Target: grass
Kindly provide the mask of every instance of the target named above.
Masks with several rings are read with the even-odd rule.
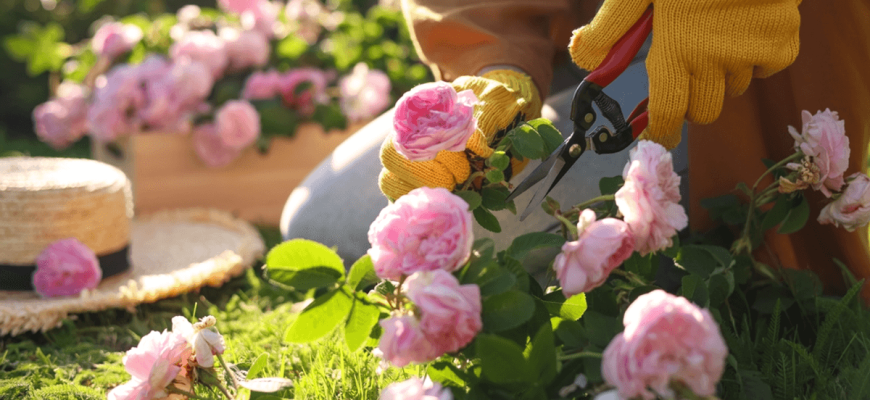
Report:
[[[275,287],[263,280],[258,263],[253,268],[219,288],[205,288],[200,291],[136,307],[132,313],[125,310],[108,310],[103,312],[80,314],[75,321],[66,321],[60,328],[44,333],[0,337],[0,399],[58,399],[105,399],[108,390],[130,379],[123,367],[122,360],[125,351],[136,345],[141,337],[152,330],[172,329],[170,320],[173,316],[200,317],[213,314],[228,346],[223,359],[246,371],[260,356],[266,359],[265,369],[256,377],[277,376],[293,379],[295,386],[273,394],[248,393],[243,389],[236,398],[253,400],[296,399],[376,399],[383,388],[392,382],[423,375],[422,367],[392,368],[379,375],[375,372],[380,362],[367,351],[350,352],[338,335],[308,344],[291,344],[283,341],[284,332],[296,318],[292,305],[303,297]],[[260,228],[269,248],[281,239],[276,229]],[[197,393],[207,398],[219,399],[218,391]]]

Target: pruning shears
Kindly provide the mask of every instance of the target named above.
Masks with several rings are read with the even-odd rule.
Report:
[[[574,93],[570,117],[574,126],[572,134],[525,179],[519,184],[507,198],[509,202],[539,182],[543,182],[519,219],[524,220],[531,212],[536,204],[540,204],[584,152],[589,149],[599,154],[609,154],[618,152],[630,146],[648,125],[648,98],[640,102],[625,120],[618,102],[606,95],[602,90],[625,71],[642,46],[652,29],[652,8],[650,7],[641,17],[620,39],[611,49],[602,63],[581,82]],[[604,116],[614,127],[613,131],[604,125],[599,126],[587,134],[596,119],[596,114],[592,107],[593,103],[597,105]]]

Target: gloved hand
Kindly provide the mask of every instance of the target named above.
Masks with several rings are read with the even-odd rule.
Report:
[[[542,105],[537,89],[529,76],[512,70],[494,70],[479,76],[465,76],[458,78],[451,83],[457,92],[469,89],[473,91],[479,101],[474,110],[474,115],[478,122],[477,131],[466,141],[467,150],[483,158],[491,156],[494,150],[491,148],[507,128],[512,128],[516,122],[539,118]],[[418,187],[443,187],[452,191],[456,185],[466,181],[471,173],[471,165],[465,152],[440,151],[434,160],[426,161],[410,161],[395,150],[390,135],[383,143],[380,156],[383,167],[379,179],[380,190],[390,199],[394,200]],[[527,159],[522,162],[511,161],[512,174],[517,174],[528,163]]]
[[[649,79],[649,125],[643,136],[673,149],[679,142],[683,120],[704,124],[713,122],[720,114],[725,95],[734,96],[742,94],[748,87],[752,78],[768,77],[790,65],[798,54],[800,16],[798,10],[799,0],[606,0],[592,21],[574,32],[569,49],[575,64],[587,70],[594,70],[603,60],[610,49],[652,3],[653,5],[653,39],[646,63]]]

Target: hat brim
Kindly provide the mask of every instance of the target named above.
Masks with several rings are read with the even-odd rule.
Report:
[[[20,292],[0,291],[0,335],[15,335],[28,331],[44,331],[58,327],[70,314],[103,310],[110,308],[131,308],[136,305],[176,296],[206,286],[219,286],[231,278],[240,274],[264,254],[265,246],[259,233],[248,223],[222,211],[207,209],[184,209],[164,211],[133,219],[131,227],[130,252],[131,267],[128,271],[103,280],[97,288],[84,291],[77,296],[42,298],[33,292]]]

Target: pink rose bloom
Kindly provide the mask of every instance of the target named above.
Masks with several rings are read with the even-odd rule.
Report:
[[[870,221],[870,177],[862,173],[855,173],[848,177],[849,182],[841,196],[837,199],[827,205],[822,209],[818,218],[818,222],[822,224],[834,224],[835,226],[842,227],[848,231],[851,232],[860,227],[867,225]]]
[[[624,220],[628,225],[635,240],[635,250],[644,255],[671,247],[672,237],[681,229],[687,226],[688,220],[684,209],[679,203],[681,196],[679,190],[680,177],[673,171],[672,155],[660,145],[650,141],[642,140],[630,152],[630,159],[623,172],[625,184],[615,195],[615,201]]]
[[[403,275],[410,275],[416,272],[438,270],[454,271],[464,265],[469,258],[473,242],[472,223],[472,216],[465,201],[443,188],[422,187],[411,191],[383,209],[368,230],[368,238],[372,247],[368,251],[378,276],[385,279],[399,280]]]
[[[148,125],[149,129],[177,133],[187,133],[191,127],[191,121],[199,106],[208,96],[211,92],[214,81],[206,66],[201,63],[185,59],[181,59],[168,66],[159,74],[147,78],[143,82],[147,98],[147,104],[140,109],[138,113],[142,121]]]
[[[267,38],[258,32],[249,30],[241,31],[234,28],[224,28],[220,30],[220,37],[225,41],[226,51],[229,61],[229,69],[233,71],[240,71],[252,67],[257,67],[265,65],[269,61],[270,49]]]
[[[324,104],[328,102],[329,98],[326,92],[327,85],[330,78],[327,72],[314,68],[297,68],[289,71],[281,76],[278,87],[283,99],[284,104],[288,107],[296,110],[304,116],[308,116],[312,115],[317,104]],[[298,87],[303,84],[310,87],[303,89]]]
[[[671,380],[683,383],[699,396],[711,396],[715,394],[715,386],[722,375],[728,351],[717,325],[708,310],[699,308],[683,297],[674,296],[661,290],[656,290],[638,297],[626,310],[623,321],[625,328],[624,332],[616,336],[604,351],[602,365],[602,372],[606,381],[617,388],[622,398],[640,397],[651,400],[656,396],[646,388],[666,397],[674,395],[669,387]]]
[[[845,134],[844,121],[840,120],[837,113],[827,109],[823,112],[819,111],[814,116],[807,111],[802,111],[802,128],[800,134],[794,127],[788,126],[789,133],[795,140],[795,149],[800,151],[804,154],[812,157],[814,164],[819,167],[820,177],[819,183],[813,184],[813,189],[819,190],[828,197],[832,195],[831,190],[839,191],[844,183],[844,173],[848,166],[848,161],[850,154],[849,139]]]
[[[273,36],[273,26],[277,20],[277,10],[269,0],[218,0],[220,8],[240,15],[242,24],[245,29],[252,29],[257,31],[269,38]]]
[[[370,119],[378,115],[389,106],[391,85],[389,78],[384,72],[377,70],[370,70],[365,63],[358,63],[351,74],[341,79],[339,83],[340,89],[340,105],[343,112],[350,121],[356,122]]]
[[[214,366],[214,355],[223,354],[225,350],[225,342],[223,337],[217,331],[210,329],[215,324],[215,318],[211,316],[204,317],[200,322],[193,324],[182,316],[177,316],[172,318],[172,331],[184,337],[194,352],[197,364],[202,367],[209,368]]]
[[[66,296],[75,295],[86,289],[92,289],[98,286],[102,278],[102,272],[97,258],[93,251],[74,237],[53,242],[40,253],[36,259],[37,268],[33,275],[33,285],[37,293],[44,297]]]
[[[279,88],[282,77],[275,69],[263,72],[254,72],[246,80],[242,95],[243,99],[256,100],[260,100],[273,98],[280,93]]]
[[[103,57],[113,59],[132,49],[143,37],[143,32],[138,26],[130,24],[116,23],[108,23],[101,26],[96,32],[91,44],[96,54]]]
[[[447,389],[442,387],[439,383],[435,383],[428,379],[424,380],[415,377],[404,381],[391,384],[384,389],[379,396],[379,400],[453,400],[452,393]]]
[[[219,134],[216,124],[210,123],[195,127],[192,134],[194,149],[201,160],[209,167],[221,167],[227,165],[241,154],[241,150],[232,148],[225,146],[222,138]]]
[[[562,248],[562,252],[555,258],[554,265],[555,270],[566,297],[591,290],[601,285],[615,268],[632,255],[634,245],[634,240],[627,224],[620,220],[613,218],[606,218],[600,221],[596,221],[596,215],[594,211],[587,209],[581,213],[578,223],[578,240],[565,243]]]
[[[411,363],[425,363],[436,359],[443,353],[438,351],[420,329],[419,322],[412,316],[401,316],[381,320],[379,323],[383,330],[378,347],[383,354],[383,358],[396,367],[402,367]]]
[[[260,135],[260,117],[255,108],[248,102],[244,100],[232,100],[227,102],[217,111],[215,119],[218,135],[225,147],[233,149],[240,150],[252,144]]]
[[[419,85],[403,95],[396,104],[393,122],[394,133],[393,144],[397,151],[411,161],[425,161],[434,159],[439,151],[465,151],[466,143],[477,127],[477,121],[474,117],[474,105],[479,102],[473,91],[467,90],[457,93],[450,83],[443,82],[433,82]]]
[[[478,286],[473,284],[460,285],[458,280],[448,272],[443,270],[416,272],[405,281],[406,295],[414,304],[420,312],[420,328],[433,346],[438,350],[438,354],[449,353],[457,351],[469,343],[482,328],[480,291]]]
[[[183,58],[189,58],[190,60],[199,62],[206,66],[214,79],[221,77],[229,62],[228,56],[224,41],[211,31],[189,31],[177,42],[170,47],[170,53],[173,60],[179,60]]]
[[[170,385],[182,369],[181,365],[190,355],[190,348],[184,337],[176,333],[165,331],[161,333],[154,331],[141,338],[139,345],[129,350],[123,360],[126,371],[132,375],[131,381],[112,390],[107,397],[111,400],[134,399],[149,399],[165,397],[168,393],[165,389]]]
[[[107,73],[105,77],[97,80],[94,98],[88,110],[88,125],[91,137],[100,142],[109,142],[122,135],[126,135],[139,130],[142,125],[136,115],[138,110],[145,106],[147,98],[142,82],[143,77],[163,72],[168,65],[165,61],[158,57],[151,57],[138,66],[124,64],[115,67]]]
[[[33,111],[33,118],[36,132],[39,139],[51,145],[54,149],[61,150],[82,137],[87,131],[87,89],[82,85],[69,82],[59,84],[56,97],[43,104],[38,105]]]

